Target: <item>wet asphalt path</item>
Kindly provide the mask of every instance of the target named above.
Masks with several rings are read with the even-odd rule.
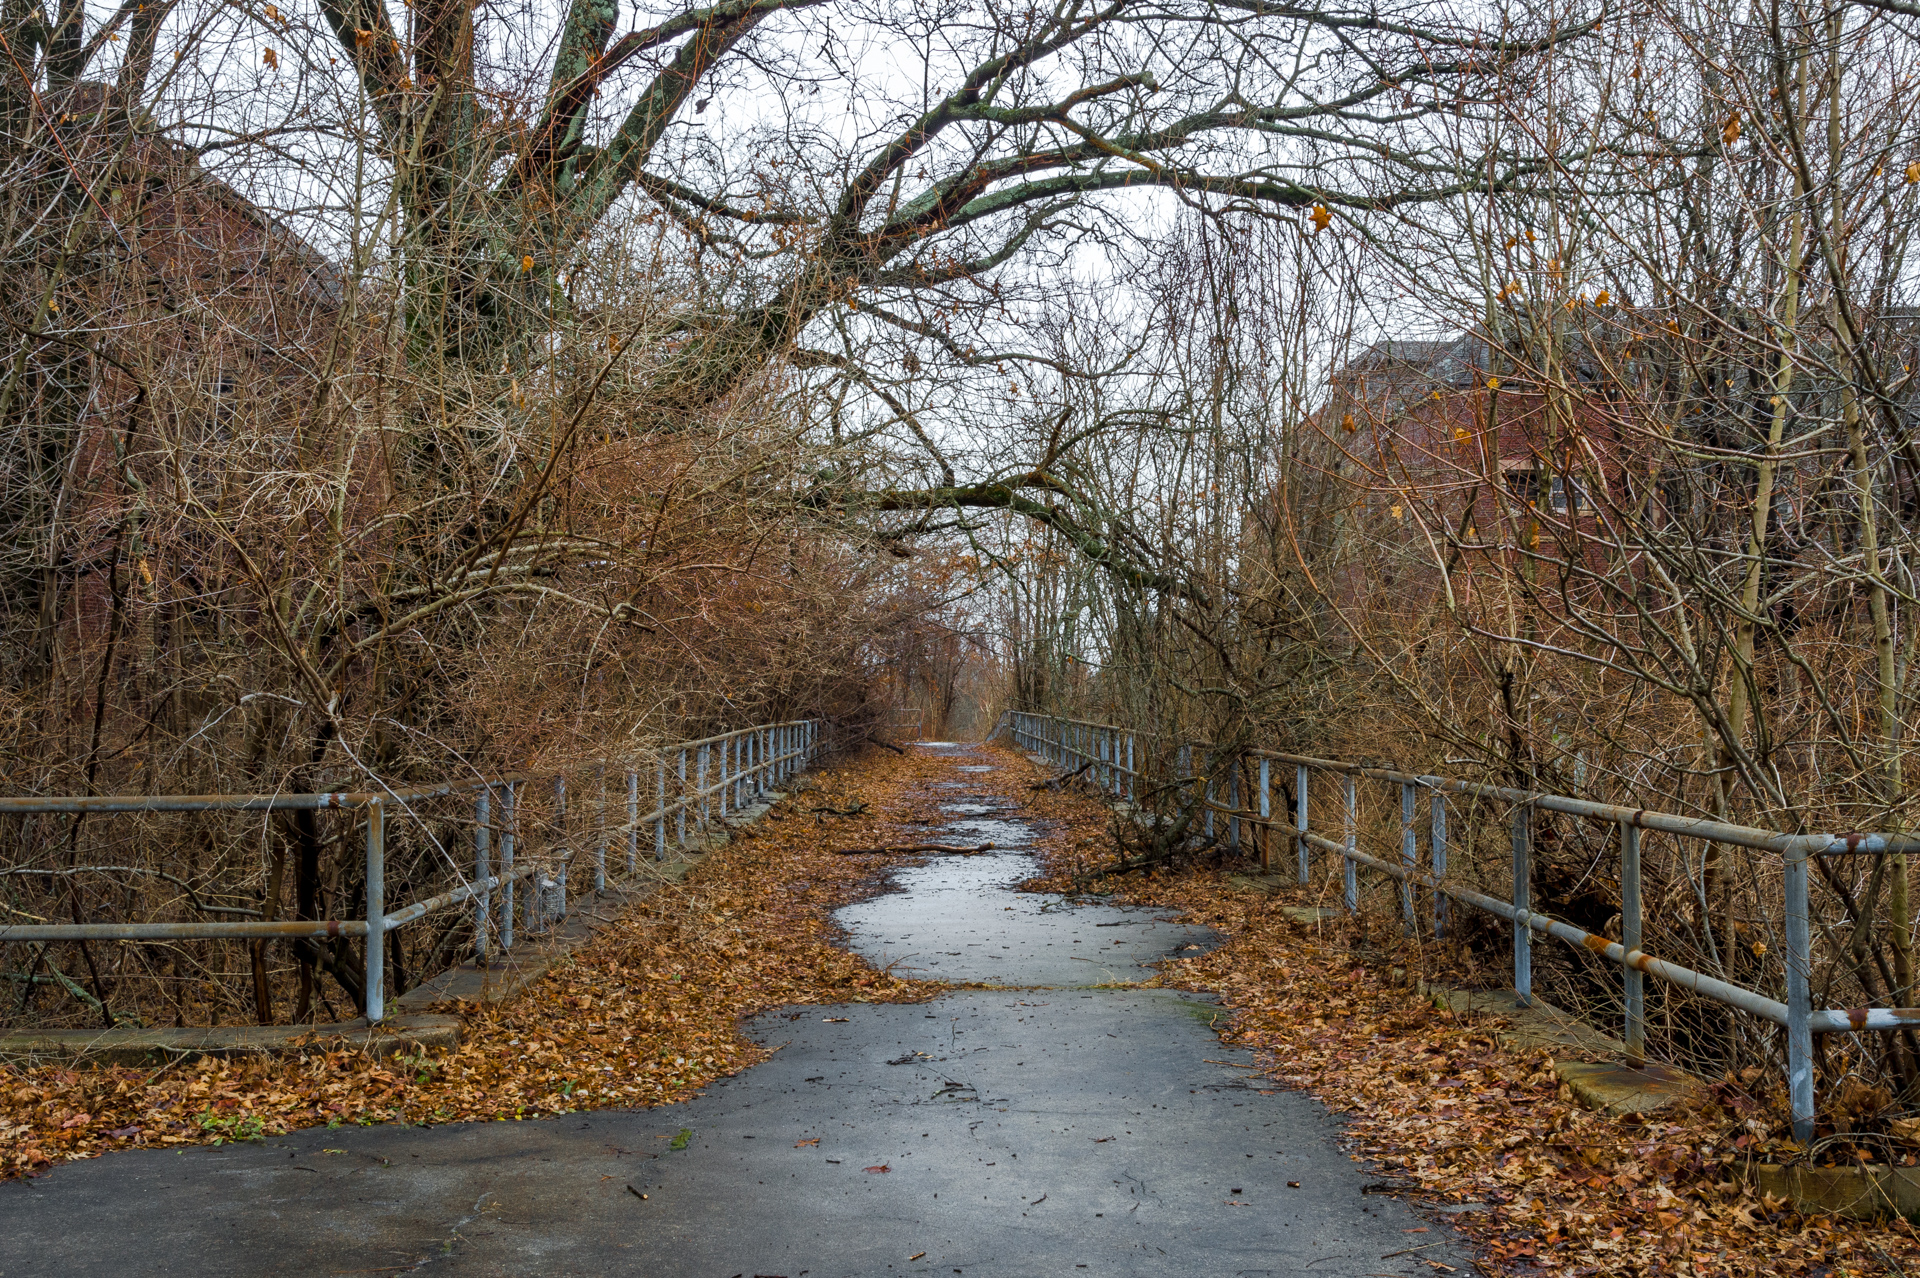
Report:
[[[1371,1178],[1337,1146],[1338,1127],[1309,1097],[1260,1091],[1245,1053],[1224,1048],[1207,1024],[1217,1010],[1206,997],[1127,987],[1153,973],[1145,964],[1208,943],[1205,934],[1160,920],[1158,911],[1072,905],[1011,890],[1036,867],[1020,846],[1031,834],[967,779],[984,757],[962,747],[931,747],[956,757],[941,837],[995,842],[994,856],[934,859],[895,876],[901,891],[847,908],[839,916],[863,955],[929,976],[1015,987],[957,993],[925,1005],[794,1009],[760,1018],[755,1035],[781,1047],[773,1058],[680,1107],[585,1114],[541,1122],[316,1130],[253,1145],[115,1154],[0,1187],[0,1278],[31,1275],[452,1273],[747,1278],[913,1274],[1370,1276],[1438,1273],[1428,1258],[1471,1272],[1463,1245],[1395,1199],[1361,1192]]]

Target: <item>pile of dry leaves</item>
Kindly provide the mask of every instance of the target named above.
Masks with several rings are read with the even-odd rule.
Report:
[[[1910,1224],[1872,1225],[1795,1212],[1788,1203],[1756,1197],[1744,1184],[1743,1165],[1753,1147],[1752,1106],[1724,1085],[1710,1111],[1621,1119],[1582,1109],[1559,1086],[1550,1056],[1497,1045],[1489,1018],[1442,1013],[1381,965],[1356,962],[1349,932],[1340,927],[1306,928],[1284,917],[1283,907],[1307,902],[1232,885],[1217,869],[1192,869],[1105,881],[1117,900],[1174,907],[1225,936],[1224,946],[1174,965],[1158,983],[1216,992],[1232,1013],[1219,1027],[1227,1041],[1254,1049],[1266,1077],[1286,1088],[1308,1091],[1347,1119],[1354,1150],[1383,1176],[1382,1188],[1428,1202],[1479,1205],[1450,1218],[1480,1245],[1489,1271],[1578,1275],[1843,1275],[1920,1273],[1920,1242]],[[1008,749],[1002,771],[987,775],[1048,819],[1054,835],[1042,846],[1047,874],[1029,887],[1068,891],[1072,874],[1113,858],[1109,808],[1086,793],[1025,790],[1048,772]]]
[[[680,885],[665,885],[511,1005],[463,1009],[469,1018],[457,1050],[376,1061],[355,1050],[201,1060],[159,1069],[16,1064],[0,1071],[0,1173],[19,1176],[58,1160],[121,1148],[251,1139],[300,1127],[393,1121],[420,1123],[534,1117],[590,1108],[663,1104],[687,1098],[714,1079],[757,1062],[765,1053],[740,1033],[740,1018],[784,1004],[921,1000],[945,987],[896,979],[835,945],[829,911],[871,893],[891,858],[835,855],[838,848],[908,841],[928,795],[922,784],[933,764],[871,751],[841,766],[808,775],[807,786],[695,868]]]

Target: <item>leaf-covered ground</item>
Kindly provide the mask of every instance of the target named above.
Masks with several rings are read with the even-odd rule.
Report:
[[[714,1079],[752,1065],[766,1054],[739,1031],[742,1018],[782,1004],[924,1000],[945,987],[896,979],[835,945],[829,911],[874,892],[890,858],[835,855],[835,848],[916,841],[931,799],[921,783],[941,766],[872,750],[851,761],[808,774],[799,792],[693,870],[682,885],[665,885],[510,1005],[463,1009],[469,1017],[458,1049],[378,1062],[359,1052],[313,1050],[299,1056],[201,1060],[163,1069],[13,1063],[0,1069],[0,1172],[29,1175],[55,1161],[130,1147],[216,1143],[323,1125],[535,1118],[590,1108],[659,1105],[689,1098]]]
[[[828,912],[875,891],[893,857],[836,856],[836,848],[917,842],[937,816],[926,780],[949,776],[950,761],[873,752],[807,779],[817,789],[796,795],[676,886],[662,889],[511,1006],[473,1010],[459,1050],[378,1064],[350,1051],[195,1063],[164,1070],[13,1065],[0,1075],[0,1166],[13,1175],[121,1147],[212,1143],[325,1124],[537,1118],[583,1109],[674,1103],[766,1054],[740,1032],[741,1018],[781,1005],[922,1000],[947,987],[895,979],[836,946]],[[1485,1018],[1441,1014],[1380,966],[1359,962],[1340,928],[1311,932],[1284,918],[1287,897],[1237,889],[1216,869],[1195,869],[1120,880],[1115,900],[1175,907],[1227,938],[1219,949],[1175,964],[1157,983],[1218,992],[1232,1015],[1220,1027],[1229,1040],[1253,1049],[1273,1087],[1306,1090],[1347,1120],[1355,1154],[1375,1167],[1385,1189],[1432,1203],[1481,1205],[1450,1218],[1480,1245],[1487,1273],[1587,1275],[1920,1275],[1920,1248],[1909,1225],[1871,1226],[1802,1214],[1747,1192],[1738,1173],[1750,1133],[1737,1096],[1710,1111],[1630,1122],[1579,1109],[1558,1088],[1546,1055],[1500,1048]],[[1027,806],[1046,870],[1029,888],[1063,891],[1072,871],[1112,858],[1109,809],[1089,795],[1028,788],[1050,773],[1004,748],[996,772],[970,775],[969,784]],[[852,817],[812,812],[864,805]]]
[[[1546,1053],[1510,1051],[1495,1043],[1488,1017],[1443,1014],[1381,966],[1357,962],[1344,928],[1310,930],[1285,918],[1282,907],[1312,902],[1232,886],[1217,869],[1194,869],[1103,881],[1117,901],[1170,906],[1223,934],[1226,944],[1201,956],[1171,964],[1158,983],[1217,992],[1232,1014],[1219,1028],[1227,1040],[1252,1049],[1275,1087],[1308,1091],[1347,1121],[1354,1152],[1377,1170],[1386,1189],[1432,1203],[1485,1205],[1450,1217],[1481,1246],[1488,1272],[1571,1275],[1808,1275],[1920,1274],[1920,1245],[1910,1224],[1870,1225],[1795,1212],[1788,1203],[1755,1197],[1741,1182],[1753,1108],[1723,1086],[1724,1108],[1638,1120],[1617,1119],[1578,1107],[1561,1089]],[[1047,872],[1029,888],[1068,891],[1072,873],[1113,860],[1109,808],[1087,794],[1024,790],[1050,773],[1006,748],[1000,783],[1008,794],[1021,793],[1056,831],[1042,848]]]

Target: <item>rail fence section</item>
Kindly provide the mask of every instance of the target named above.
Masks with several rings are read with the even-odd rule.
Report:
[[[822,747],[824,720],[811,719],[758,725],[694,741],[674,743],[642,758],[586,768],[591,818],[569,820],[569,805],[582,806],[566,774],[512,774],[410,787],[334,793],[168,796],[0,797],[0,814],[256,813],[342,811],[358,814],[364,839],[365,917],[273,920],[253,909],[205,904],[199,891],[186,889],[199,910],[256,916],[249,920],[0,925],[0,945],[21,942],[168,942],[192,939],[365,938],[364,1009],[370,1023],[384,1018],[388,934],[437,912],[469,904],[476,960],[513,948],[516,937],[543,931],[567,914],[569,870],[589,856],[593,890],[606,889],[610,851],[620,845],[628,875],[637,873],[645,842],[655,860],[687,842],[690,823],[697,834],[805,768]],[[458,885],[391,911],[384,900],[391,845],[402,824]],[[438,833],[448,829],[470,831],[470,875],[454,842]],[[465,803],[471,807],[455,814],[446,805]]]
[[[1238,847],[1243,826],[1262,832],[1270,848],[1274,829],[1287,830],[1296,853],[1298,882],[1309,883],[1314,850],[1341,858],[1345,909],[1358,910],[1360,869],[1398,880],[1404,924],[1416,928],[1414,886],[1433,891],[1432,934],[1444,933],[1449,899],[1509,921],[1513,926],[1514,988],[1521,1006],[1532,1001],[1532,936],[1541,932],[1611,960],[1624,968],[1625,1038],[1630,1056],[1644,1060],[1646,1025],[1643,977],[1649,975],[1785,1029],[1788,1090],[1795,1138],[1812,1139],[1815,1113],[1812,1035],[1920,1028],[1920,1008],[1815,1009],[1811,1002],[1810,858],[1920,852],[1920,839],[1882,834],[1796,834],[1340,761],[1256,749],[1216,761],[1207,776],[1194,775],[1195,746],[1179,748],[1177,784],[1195,789],[1205,809],[1205,834],[1213,836],[1216,814],[1228,824],[1227,840]],[[1785,1001],[1644,953],[1640,842],[1645,829],[1779,855],[1784,887]],[[1621,892],[1621,941],[1615,942],[1531,909],[1533,817],[1536,808],[1616,826]],[[1083,768],[1101,789],[1137,801],[1144,775],[1134,764],[1142,734],[1114,725],[1014,712],[1009,725],[1018,744],[1060,766]],[[1514,901],[1503,900],[1449,880],[1447,866],[1449,794],[1510,805]],[[1358,785],[1377,781],[1397,792],[1400,837],[1387,859],[1360,850]],[[1319,834],[1309,824],[1310,783],[1315,774],[1336,778],[1342,803],[1340,838]],[[1271,775],[1275,764],[1294,769],[1294,812],[1275,818]],[[1418,807],[1423,794],[1427,800],[1426,865],[1421,864]],[[1241,802],[1241,776],[1248,776],[1254,804]]]

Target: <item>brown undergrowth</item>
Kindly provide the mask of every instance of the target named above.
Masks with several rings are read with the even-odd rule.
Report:
[[[196,1061],[158,1070],[67,1064],[12,1064],[0,1070],[0,1172],[29,1175],[56,1161],[126,1148],[220,1143],[327,1125],[538,1118],[587,1109],[662,1105],[689,1099],[717,1078],[751,1066],[769,1054],[741,1033],[741,1019],[780,1005],[921,1001],[946,987],[899,979],[837,946],[829,912],[875,892],[895,857],[836,855],[835,848],[906,842],[929,799],[923,783],[936,769],[929,761],[869,751],[805,776],[796,792],[673,885],[658,889],[512,1004],[461,1009],[469,1016],[458,1049],[378,1061],[348,1050]]]
[[[1343,925],[1308,929],[1284,917],[1284,906],[1319,903],[1232,886],[1223,870],[1209,865],[1106,880],[1114,901],[1176,908],[1225,937],[1219,949],[1174,963],[1155,983],[1216,992],[1231,1014],[1218,1025],[1224,1040],[1254,1050],[1262,1079],[1313,1095],[1346,1120],[1355,1155],[1381,1175],[1380,1189],[1430,1204],[1477,1205],[1450,1217],[1481,1249],[1480,1263],[1491,1274],[1806,1276],[1920,1273],[1920,1247],[1910,1224],[1872,1225],[1797,1212],[1789,1203],[1757,1197],[1743,1185],[1742,1163],[1770,1134],[1751,1121],[1760,1108],[1723,1084],[1706,1111],[1619,1119],[1581,1108],[1559,1086],[1547,1053],[1506,1049],[1493,1039],[1491,1017],[1444,1014],[1393,975],[1394,964],[1356,959],[1357,934]],[[1027,790],[1050,773],[1010,747],[1002,749],[1003,768],[982,778],[1025,802],[1051,832],[1038,846],[1045,868],[1030,890],[1069,891],[1073,875],[1114,858],[1110,808],[1090,793]]]

